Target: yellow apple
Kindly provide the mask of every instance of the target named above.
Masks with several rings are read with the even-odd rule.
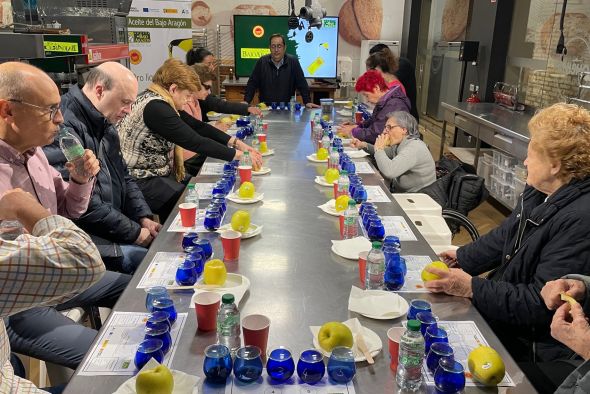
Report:
[[[203,276],[203,280],[206,285],[222,285],[225,283],[227,276],[227,271],[225,265],[221,260],[217,259],[213,259],[205,263],[204,267]]]
[[[157,367],[139,372],[136,378],[136,390],[137,394],[171,394],[174,387],[174,382],[172,373],[165,365],[158,365]]]
[[[232,121],[233,122],[237,121],[240,117],[240,115],[239,115],[234,114],[230,115],[230,118]]]
[[[260,142],[259,147],[259,151],[260,153],[264,153],[268,152],[268,146],[266,141],[262,141],[264,142]]]
[[[317,150],[316,156],[318,160],[326,160],[328,157],[329,155],[328,150],[322,147]]]
[[[221,122],[227,124],[229,124],[233,123],[232,119],[229,117],[224,117],[220,119]]]
[[[329,322],[322,325],[318,334],[318,342],[321,348],[329,352],[335,347],[340,346],[345,346],[351,348],[353,345],[353,336],[349,327],[340,322]]]
[[[340,195],[335,201],[335,208],[337,212],[345,211],[348,206],[348,203],[350,199],[350,197],[346,195]]]
[[[266,110],[268,108],[266,104],[263,102],[262,102],[258,104],[258,107],[262,110]]]
[[[503,380],[505,373],[505,365],[500,355],[491,347],[480,345],[480,346],[472,350],[468,357],[468,368],[472,375],[474,380],[487,386],[495,386]]]
[[[437,275],[426,271],[426,268],[435,268],[446,271],[450,271],[448,267],[444,262],[440,261],[434,261],[426,266],[425,269],[423,269],[421,273],[421,277],[424,282],[427,282],[431,280],[435,280],[441,278]]]
[[[335,181],[339,179],[339,172],[337,169],[333,168],[329,168],[325,171],[324,176],[324,178],[326,183],[331,184]]]
[[[253,198],[255,194],[255,189],[254,185],[250,182],[243,182],[239,188],[238,191],[238,196],[241,198]]]
[[[250,215],[248,211],[238,210],[232,215],[231,222],[231,226],[233,230],[243,233],[247,231],[250,226]]]

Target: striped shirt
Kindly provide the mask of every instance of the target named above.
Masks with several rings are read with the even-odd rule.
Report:
[[[1,368],[0,379],[0,394],[27,393],[46,393],[37,388],[30,382],[15,376],[10,361],[10,344],[2,318],[36,306],[61,303],[89,287],[101,278],[105,270],[98,251],[88,235],[76,226],[69,220],[59,216],[50,216],[37,222],[31,234],[20,235],[15,241],[0,240],[0,364]]]

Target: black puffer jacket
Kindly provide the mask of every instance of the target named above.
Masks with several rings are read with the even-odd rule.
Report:
[[[527,186],[517,207],[502,225],[474,242],[457,250],[458,265],[473,276],[492,270],[487,279],[476,277],[472,279],[473,303],[509,350],[517,361],[534,359],[546,361],[570,356],[571,352],[551,337],[549,328],[553,313],[547,309],[540,295],[540,291],[546,282],[570,274],[590,274],[590,178],[580,181],[573,181],[559,189],[549,197],[533,188]]]
[[[79,138],[84,148],[92,150],[100,161],[101,168],[96,178],[96,182],[87,212],[75,222],[92,236],[103,257],[116,257],[122,254],[117,244],[133,244],[139,235],[141,228],[139,220],[152,214],[134,179],[128,173],[127,166],[121,155],[119,137],[116,128],[103,117],[77,86],[61,97],[61,109],[65,120],[64,124]],[[50,164],[56,168],[66,178],[69,174],[65,167],[66,159],[56,142],[43,148]]]

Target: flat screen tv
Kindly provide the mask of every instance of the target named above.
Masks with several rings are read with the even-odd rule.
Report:
[[[337,74],[338,39],[338,17],[327,17],[323,19],[321,28],[312,28],[313,40],[309,43],[304,39],[308,29],[307,21],[303,21],[303,29],[288,29],[288,16],[274,16],[234,15],[234,34],[235,72],[238,77],[249,77],[258,59],[262,56],[270,53],[269,44],[269,37],[276,33],[283,34],[287,41],[287,53],[297,56],[304,72],[306,78],[336,78]]]

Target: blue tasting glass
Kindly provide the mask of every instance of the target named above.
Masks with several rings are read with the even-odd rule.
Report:
[[[161,349],[164,355],[166,355],[170,349],[172,341],[168,325],[164,323],[161,323],[152,327],[145,327],[145,335],[144,339],[148,340],[151,339],[158,339],[162,341],[162,347]]]
[[[329,377],[336,383],[344,384],[349,382],[354,378],[356,371],[354,357],[354,355],[351,348],[341,346],[333,348],[328,363],[327,369]]]
[[[218,182],[217,182],[212,190],[212,194],[220,194],[224,196],[226,195],[225,188],[225,184],[221,184]]]
[[[208,346],[205,350],[205,357],[203,367],[203,371],[207,379],[208,380],[213,383],[225,383],[232,370],[232,360],[229,349],[225,346],[220,344],[214,344]]]
[[[197,274],[195,264],[195,262],[190,260],[185,260],[178,265],[175,278],[177,283],[182,286],[191,286],[195,284],[197,280]]]
[[[245,346],[237,350],[233,368],[234,374],[239,381],[246,383],[255,382],[261,376],[263,367],[260,350],[257,346]]]
[[[285,110],[289,108],[286,107],[286,103],[284,102],[280,102],[279,105],[279,109],[281,110]]]
[[[194,242],[198,239],[198,234],[194,232],[186,232],[188,233],[184,233],[182,241],[182,248],[185,252],[188,247],[190,247],[194,246]]]
[[[220,206],[222,216],[226,211],[227,207],[226,203],[225,198],[220,198],[222,199],[217,198],[213,198],[211,201],[212,204],[215,204]]]
[[[224,174],[227,171],[234,171],[234,167],[233,166],[230,161],[230,163],[225,163],[223,167]]]
[[[216,213],[208,213],[205,215],[204,224],[205,229],[209,231],[215,231],[220,228],[221,217],[218,213],[214,212]]]
[[[177,318],[177,313],[174,304],[173,300],[169,298],[159,298],[153,301],[153,307],[154,311],[163,311],[168,312],[170,324],[173,326]]]
[[[366,201],[368,197],[368,195],[364,186],[357,186],[359,187],[355,187],[353,197],[357,204],[360,204]]]
[[[186,255],[185,256],[185,260],[190,260],[195,262],[196,266],[199,259],[204,261],[206,257],[206,255],[204,251],[201,247],[194,244],[193,246],[186,249],[185,251]]]
[[[421,327],[420,329],[423,336],[427,335],[426,334],[426,330],[431,326],[437,326],[437,317],[431,312],[420,312],[416,314],[416,320],[417,320],[421,323]]]
[[[427,328],[426,333],[424,336],[425,342],[425,354],[429,354],[428,353],[432,344],[437,343],[448,343],[448,337],[447,333],[444,329],[440,328],[435,325],[432,325]]]
[[[266,366],[267,372],[270,377],[277,382],[283,382],[289,379],[293,374],[295,370],[295,366],[291,351],[287,348],[283,347],[279,347],[270,351]]]
[[[153,327],[157,325],[162,323],[166,324],[169,328],[170,331],[172,327],[169,320],[169,316],[168,312],[162,311],[157,311],[149,314],[147,319],[146,322],[146,327]]]
[[[435,386],[438,392],[443,393],[457,393],[462,391],[465,386],[465,375],[463,366],[458,362],[453,359],[445,358],[440,358],[439,365],[434,374]]]
[[[325,365],[323,361],[323,355],[318,351],[314,349],[310,349],[302,352],[297,365],[297,374],[303,382],[310,384],[316,383],[321,380],[325,373]]]
[[[407,315],[407,320],[409,320],[416,319],[416,315],[417,313],[426,311],[427,312],[431,312],[431,305],[428,301],[420,299],[414,299],[412,300],[411,300],[409,309]]]
[[[212,257],[213,251],[210,241],[207,239],[199,238],[195,243],[196,246],[201,248],[204,258],[204,260],[207,260]]]
[[[396,291],[402,288],[405,282],[405,273],[401,263],[401,258],[399,255],[399,249],[389,244],[384,243],[382,249],[385,259],[384,286],[387,291]]]
[[[162,349],[163,344],[161,340],[157,339],[149,339],[141,342],[138,347],[134,358],[134,362],[137,370],[141,370],[146,363],[153,357],[158,363],[163,363],[164,355]]]
[[[146,289],[146,298],[145,302],[146,308],[149,312],[153,312],[153,301],[158,298],[168,298],[169,296],[168,292],[166,288],[162,286],[154,286]]]
[[[300,103],[295,103],[295,111],[300,111],[302,107]]]
[[[426,361],[427,368],[434,374],[439,365],[439,360],[442,358],[449,358],[454,359],[454,352],[451,346],[447,343],[442,342],[438,342],[432,344],[428,353]]]
[[[367,234],[370,240],[373,241],[381,241],[383,238],[385,234],[385,230],[382,222],[380,218],[378,219],[371,219],[369,224],[369,228],[367,230]]]

